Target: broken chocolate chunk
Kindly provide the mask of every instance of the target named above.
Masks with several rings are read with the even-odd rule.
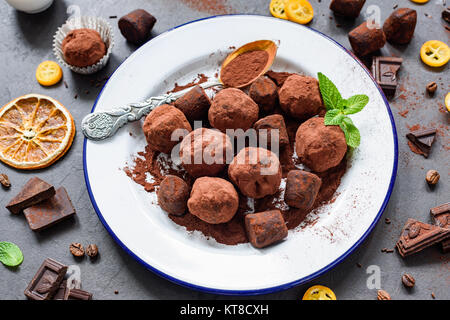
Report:
[[[450,231],[450,203],[446,203],[439,206],[430,209],[430,213],[434,224],[435,225],[442,228],[449,229]],[[443,252],[445,253],[450,252],[450,238],[447,239],[441,242],[441,247]]]
[[[74,215],[75,214],[75,210],[65,188],[62,187],[56,190],[56,194],[52,197],[24,210],[24,214],[32,231],[40,231],[57,223]]]
[[[92,293],[90,293],[86,291],[78,289],[69,289],[71,290],[67,290],[65,295],[64,300],[92,300]]]
[[[47,258],[40,267],[28,286],[24,292],[24,293],[29,299],[36,300],[48,300],[52,298],[54,294],[58,289],[67,271],[68,267],[52,259]]]
[[[438,226],[434,226],[429,224],[424,223],[414,219],[408,219],[403,229],[399,240],[396,245],[397,248],[400,255],[403,257],[419,252],[426,248],[442,241],[450,237],[450,229],[445,229]]]
[[[446,8],[446,9],[442,11],[442,19],[446,21],[448,23],[450,23],[450,8]]]
[[[279,210],[272,210],[263,212],[248,214],[245,217],[245,226],[250,243],[257,248],[263,248],[283,239],[289,234],[283,216]]]
[[[373,57],[372,68],[372,73],[375,79],[382,89],[386,96],[393,97],[395,94],[398,85],[397,76],[398,70],[399,70],[404,59],[395,57]]]
[[[53,186],[44,181],[37,177],[33,177],[27,182],[19,193],[10,201],[6,207],[11,213],[16,214],[20,213],[24,209],[38,203],[51,197],[55,194],[55,190]]]
[[[436,129],[426,129],[422,130],[412,131],[405,136],[421,151],[425,158],[428,158],[433,142],[434,144],[436,133]]]
[[[66,293],[69,289],[67,286],[67,280],[63,280],[59,286],[58,291],[57,289],[52,299],[53,300],[64,300],[65,295]]]

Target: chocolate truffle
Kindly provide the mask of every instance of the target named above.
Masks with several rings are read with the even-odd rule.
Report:
[[[156,22],[156,18],[146,11],[142,9],[137,9],[120,18],[118,22],[119,29],[124,37],[130,42],[136,44],[140,44],[147,40],[150,36],[151,31],[153,27]]]
[[[266,77],[262,76],[254,81],[250,87],[249,91],[249,95],[258,105],[261,112],[268,113],[272,111],[275,107],[277,103],[278,99],[278,95],[277,91],[278,89],[275,83],[270,79]]]
[[[180,153],[181,163],[184,169],[193,177],[208,176],[216,176],[227,166],[227,159],[231,160],[233,156],[233,150],[230,138],[226,134],[214,129],[198,128],[186,136],[183,140],[180,146]]]
[[[159,188],[157,192],[158,202],[162,209],[171,214],[180,216],[186,212],[189,195],[190,192],[188,184],[182,179],[176,176],[171,175],[167,175],[162,181]]]
[[[251,214],[247,214],[245,217],[245,224],[246,230],[250,243],[257,248],[263,248],[283,239],[289,234],[283,217],[279,209]]]
[[[383,30],[386,36],[387,41],[396,44],[408,44],[411,40],[413,36],[415,29],[417,21],[417,14],[416,10],[411,9],[407,8],[399,8],[392,13],[386,20],[383,26]]]
[[[295,74],[289,77],[288,77],[279,91],[279,100],[281,108],[288,114],[299,119],[305,119],[318,114],[323,107],[323,104],[319,88],[318,80],[312,77]]]
[[[197,85],[180,98],[175,101],[174,105],[183,112],[188,120],[192,123],[196,120],[201,120],[207,117],[208,112],[211,102],[209,98],[202,87]]]
[[[365,0],[332,0],[330,5],[330,9],[335,13],[349,18],[356,18],[360,15],[361,10],[365,3]]]
[[[282,115],[274,114],[263,118],[259,120],[254,124],[253,128],[258,131],[259,141],[260,146],[264,146],[271,147],[272,145],[272,130],[278,130],[278,139],[279,147],[283,147],[289,145],[289,139],[284,119]],[[267,135],[265,136],[263,130],[267,130]]]
[[[362,24],[351,31],[348,35],[350,43],[354,52],[358,57],[362,57],[374,52],[380,49],[385,45],[386,41],[386,36],[381,28],[375,28],[377,27],[369,28],[366,21],[362,23]]]
[[[69,32],[64,39],[62,43],[62,48],[64,59],[68,64],[79,67],[86,67],[94,64],[101,60],[106,53],[106,46],[99,33],[95,30],[83,28],[84,29],[76,29]]]
[[[184,114],[178,109],[170,105],[165,104],[154,108],[146,118],[143,126],[143,130],[148,144],[152,150],[158,151],[169,154],[174,146],[183,138],[179,131],[175,132],[178,129],[184,130],[188,133],[192,131],[192,129]],[[172,139],[172,134],[176,135]]]
[[[218,224],[227,222],[231,220],[237,211],[239,202],[238,194],[232,184],[226,180],[214,177],[202,177],[195,180],[188,202],[188,206],[190,213],[196,216],[200,219],[211,224]]]
[[[249,147],[243,149],[235,156],[228,169],[228,175],[232,182],[238,187],[242,194],[248,197],[258,199],[274,194],[279,190],[279,186],[281,182],[281,166],[277,155],[270,151],[262,148]]]
[[[312,173],[306,171],[298,170],[290,170],[287,176],[286,187],[284,197],[285,202],[291,207],[294,207],[303,210],[307,210],[311,209],[314,204],[316,198],[320,189],[322,181],[318,176]]]
[[[296,152],[303,163],[316,172],[322,172],[338,165],[346,154],[347,146],[345,136],[339,126],[325,126],[324,122],[324,118],[316,117],[308,120],[299,126],[296,135]]]
[[[211,126],[223,132],[227,129],[243,129],[244,131],[252,127],[253,123],[257,121],[259,110],[258,105],[248,96],[241,90],[234,88],[227,88],[220,91],[214,98],[208,113],[208,118]]]

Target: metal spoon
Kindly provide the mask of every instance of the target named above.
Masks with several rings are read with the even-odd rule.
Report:
[[[136,121],[140,119],[158,106],[165,104],[170,104],[191,90],[193,88],[188,88],[180,91],[149,98],[144,101],[136,103],[132,103],[111,110],[91,113],[85,116],[82,121],[81,126],[82,131],[86,138],[93,140],[103,140],[112,136],[116,133],[119,128],[129,122]],[[237,49],[227,56],[222,65],[221,70],[229,63],[238,56],[248,51],[263,50],[268,51],[269,57],[265,67],[256,77],[247,83],[238,87],[240,88],[249,85],[266,72],[272,64],[275,58],[277,47],[273,41],[267,40],[261,40],[249,43]],[[205,89],[212,87],[224,85],[220,79],[214,79],[198,85]]]

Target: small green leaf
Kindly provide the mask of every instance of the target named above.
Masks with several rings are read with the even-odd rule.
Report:
[[[24,258],[22,252],[18,246],[12,243],[8,242],[0,242],[0,262],[7,266],[14,267],[20,265],[23,261]]]
[[[326,112],[324,119],[324,124],[328,126],[331,125],[339,125],[346,116],[343,114],[341,110],[337,109],[333,109]]]
[[[334,109],[338,109],[339,103],[342,99],[341,95],[336,87],[333,82],[329,79],[323,74],[319,72],[318,74],[319,84],[320,91],[326,108],[328,110]]]
[[[347,99],[347,103],[344,110],[344,114],[348,115],[349,114],[354,114],[359,112],[366,106],[369,101],[369,97],[365,95],[355,95]]]
[[[347,117],[345,117],[341,123],[340,126],[344,133],[346,139],[347,145],[353,148],[355,148],[359,146],[360,142],[360,133],[359,131],[353,123],[351,119]]]

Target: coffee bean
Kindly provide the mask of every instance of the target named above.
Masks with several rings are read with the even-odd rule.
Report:
[[[426,182],[430,185],[436,185],[438,182],[440,178],[440,174],[435,170],[429,170],[426,175]]]
[[[391,300],[390,294],[383,290],[378,290],[377,295],[377,299],[380,300]]]
[[[3,187],[8,188],[11,186],[11,185],[10,181],[7,175],[5,174],[0,174],[0,183]]]
[[[70,250],[71,254],[75,256],[76,257],[82,257],[84,254],[84,250],[83,246],[79,243],[72,243],[70,246]]]
[[[87,255],[92,258],[96,257],[98,253],[98,249],[97,245],[93,244],[91,244],[87,246],[86,251]]]
[[[415,283],[415,279],[410,275],[406,273],[402,276],[402,283],[403,283],[405,287],[410,288],[414,287]]]
[[[438,87],[436,83],[435,82],[431,82],[427,84],[426,89],[429,95],[434,95],[434,94],[436,91]]]

